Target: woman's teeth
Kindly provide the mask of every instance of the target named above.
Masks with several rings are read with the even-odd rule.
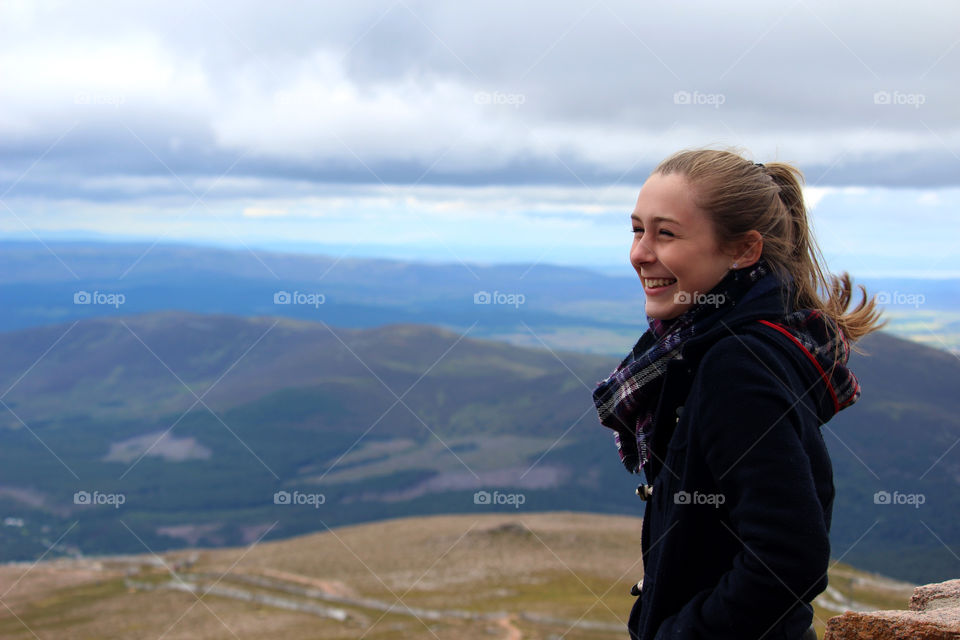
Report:
[[[676,279],[664,278],[644,278],[644,284],[649,288],[657,288],[667,286],[672,284],[676,282]]]

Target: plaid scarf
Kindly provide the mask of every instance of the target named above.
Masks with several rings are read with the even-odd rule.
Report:
[[[663,320],[648,317],[649,328],[626,357],[608,378],[598,383],[593,395],[600,422],[614,431],[614,438],[621,461],[630,473],[639,473],[649,457],[647,443],[667,364],[671,359],[682,359],[682,348],[686,340],[703,334],[718,325],[731,309],[782,285],[765,260],[761,259],[751,267],[731,271],[699,302],[676,318]],[[849,354],[848,344],[833,322],[816,310],[800,310],[786,315],[777,323],[762,321],[767,325],[779,331],[807,351],[825,382],[833,400],[835,412],[852,404],[861,396],[858,380],[845,365]],[[837,347],[842,357],[835,359],[834,354]]]

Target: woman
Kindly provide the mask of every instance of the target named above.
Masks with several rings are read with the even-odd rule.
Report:
[[[634,237],[629,259],[643,282],[649,328],[615,371],[593,393],[601,423],[614,430],[619,455],[627,470],[644,476],[637,493],[646,501],[641,540],[644,574],[628,624],[633,639],[800,639],[812,632],[812,600],[826,588],[830,549],[828,537],[834,493],[831,464],[819,427],[861,395],[857,379],[846,366],[850,343],[879,328],[879,310],[866,296],[848,312],[853,290],[849,276],[825,278],[821,256],[810,230],[801,191],[799,171],[785,163],[756,164],[724,150],[681,151],[660,164],[641,189],[632,218]]]

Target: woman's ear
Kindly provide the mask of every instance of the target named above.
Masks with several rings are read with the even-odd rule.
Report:
[[[740,268],[751,266],[759,260],[762,255],[763,243],[762,235],[756,230],[750,230],[744,234],[744,238],[737,244],[737,248],[733,255],[734,257],[733,262]]]

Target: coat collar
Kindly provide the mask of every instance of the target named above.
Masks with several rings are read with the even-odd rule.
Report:
[[[772,272],[754,285],[741,300],[735,301],[716,325],[702,335],[695,336],[685,342],[682,348],[683,359],[696,360],[716,341],[728,335],[736,333],[736,328],[748,323],[763,319],[774,320],[783,318],[789,311],[790,286],[783,284]]]

